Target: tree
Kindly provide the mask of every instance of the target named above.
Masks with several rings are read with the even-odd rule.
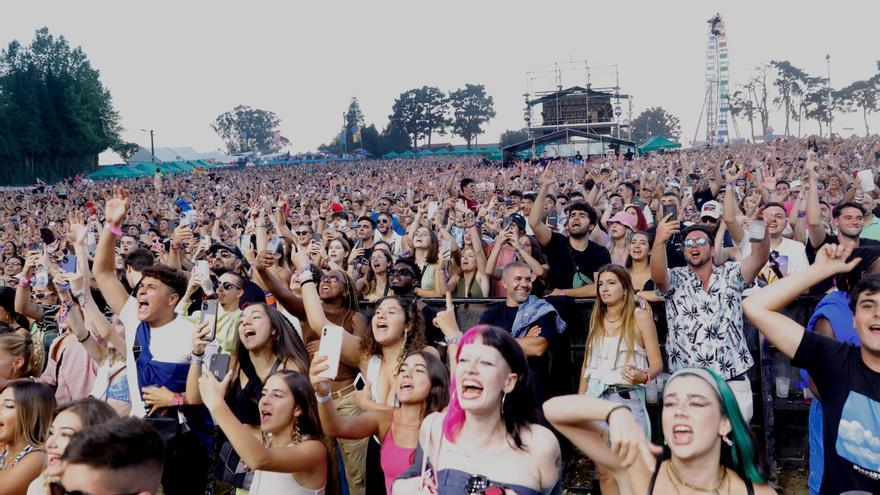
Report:
[[[519,143],[529,139],[528,130],[524,128],[516,130],[506,130],[500,135],[499,142],[499,146],[503,148],[509,146],[513,144]]]
[[[766,137],[769,127],[769,114],[768,99],[769,89],[767,80],[769,68],[767,65],[762,65],[755,68],[755,73],[749,82],[747,86],[749,94],[754,105],[755,110],[760,118],[762,135]]]
[[[771,61],[770,64],[777,72],[777,76],[773,83],[777,90],[778,94],[772,101],[778,106],[783,109],[785,117],[785,135],[790,137],[790,119],[800,120],[800,111],[796,101],[803,95],[805,85],[809,77],[806,72],[794,66],[788,61]]]
[[[661,107],[651,107],[640,113],[632,122],[632,138],[635,143],[643,143],[654,136],[663,135],[671,139],[676,140],[680,137],[680,122],[677,117],[669,113]]]
[[[219,115],[211,125],[212,129],[222,138],[228,154],[251,152],[258,152],[262,154],[275,153],[291,143],[288,138],[281,136],[277,139],[275,138],[277,130],[280,125],[280,119],[272,112],[243,105],[239,105],[232,110]]]
[[[733,93],[729,100],[729,106],[730,112],[733,118],[744,116],[748,119],[750,127],[750,136],[753,141],[755,137],[754,126],[754,119],[756,112],[754,105],[747,92],[749,90],[743,86],[743,90],[738,90]]]
[[[34,39],[28,47],[14,40],[0,54],[0,184],[16,184],[33,183],[36,178],[51,182],[96,169],[98,154],[120,140],[121,128],[117,112],[113,109],[111,95],[101,82],[98,71],[92,67],[83,50],[78,47],[72,49],[64,37],[53,37],[45,27],[36,31]]]
[[[412,89],[402,93],[395,100],[392,108],[392,112],[389,116],[389,127],[393,127],[396,132],[401,132],[409,136],[409,141],[414,151],[418,149],[418,141],[422,138],[426,136],[425,117],[423,116],[424,106],[421,101],[422,94],[419,89]]]
[[[140,148],[139,144],[128,142],[120,141],[115,143],[110,146],[111,149],[122,157],[125,161],[129,161],[131,158]]]
[[[470,148],[473,141],[484,132],[482,126],[490,120],[495,117],[494,100],[491,96],[486,95],[484,85],[466,84],[464,88],[453,91],[449,94],[449,100],[453,113],[452,130],[453,134],[460,136],[467,142],[467,147]]]
[[[861,109],[862,112],[866,135],[870,134],[868,119],[869,115],[874,112],[880,111],[880,73],[868,79],[860,81],[855,81],[846,87],[838,91],[835,96],[837,100],[841,103],[842,110],[849,112],[853,112]]]
[[[345,122],[346,128],[350,131],[357,126],[362,128],[364,125],[364,116],[360,108],[357,97],[352,97],[348,108],[345,114]]]
[[[453,122],[447,117],[448,109],[448,98],[441,90],[436,87],[424,86],[418,90],[418,101],[421,106],[420,113],[422,116],[422,126],[427,139],[427,144],[430,149],[433,134],[446,135],[446,130]]]

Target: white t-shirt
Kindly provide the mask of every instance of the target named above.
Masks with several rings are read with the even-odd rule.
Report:
[[[174,320],[163,326],[150,328],[150,350],[155,361],[171,363],[187,363],[192,350],[192,336],[194,325],[185,319],[181,314],[177,314]],[[141,322],[137,316],[137,300],[130,296],[119,315],[120,320],[124,326],[125,332],[127,363],[131,363],[126,370],[132,407],[131,415],[135,417],[145,417],[145,408],[138,385],[136,361],[133,352],[137,329]]]
[[[771,248],[771,252],[776,251],[779,267],[784,277],[792,275],[808,267],[809,263],[803,243],[783,237],[781,242],[777,248]],[[744,257],[749,255],[751,250],[751,244],[748,240],[747,232],[744,241],[741,245],[741,249]],[[762,269],[759,275],[765,274],[770,282],[775,277],[768,262]]]

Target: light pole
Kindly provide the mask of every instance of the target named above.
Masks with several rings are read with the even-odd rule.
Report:
[[[831,87],[830,80],[831,82],[830,61],[830,54],[826,54],[827,76],[827,95],[828,117],[829,134],[829,138],[831,138],[833,132],[832,125],[833,121],[832,102]]]
[[[154,142],[154,130],[152,129],[148,130],[142,128],[141,131],[145,132],[149,132],[150,136],[151,144],[151,163],[155,163]]]

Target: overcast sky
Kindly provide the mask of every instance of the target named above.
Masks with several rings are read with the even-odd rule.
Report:
[[[681,119],[683,142],[693,139],[703,100],[707,19],[719,11],[727,23],[732,84],[745,81],[757,64],[784,58],[814,75],[826,74],[825,54],[830,54],[832,86],[838,87],[872,75],[880,58],[879,1],[669,1],[659,2],[447,1],[297,2],[158,0],[137,3],[117,0],[78,2],[16,2],[6,6],[0,20],[0,44],[16,39],[29,44],[35,30],[42,26],[83,48],[111,92],[128,139],[149,147],[149,136],[139,129],[156,129],[156,146],[191,146],[200,151],[218,150],[223,145],[209,125],[218,114],[241,104],[272,110],[282,119],[281,133],[292,141],[295,152],[314,149],[340,131],[341,115],[352,96],[358,96],[367,121],[383,128],[395,97],[407,89],[431,84],[447,91],[471,83],[485,84],[498,112],[479,142],[495,142],[505,129],[522,127],[523,92],[527,89],[526,73],[585,59],[596,68],[593,84],[613,84],[613,71],[607,66],[618,65],[622,90],[634,96],[634,116],[648,106],[662,106]],[[860,114],[835,117],[835,131],[865,133]],[[584,74],[568,73],[563,85],[584,84]],[[770,119],[775,131],[782,132],[784,124],[780,113]],[[546,78],[534,80],[536,89],[553,82]],[[874,132],[880,131],[880,118],[871,119]],[[739,122],[740,133],[748,133],[748,122]],[[448,141],[449,137],[434,137],[434,142]],[[815,132],[814,122],[804,128]]]

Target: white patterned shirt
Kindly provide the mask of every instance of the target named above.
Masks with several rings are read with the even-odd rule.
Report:
[[[677,267],[668,270],[670,285],[666,293],[656,290],[657,294],[665,298],[668,330],[666,344],[670,371],[688,367],[700,367],[712,369],[726,379],[735,377],[749,370],[754,363],[743,332],[742,293],[745,286],[739,262],[729,262],[713,268],[706,291],[697,275],[687,267]]]

